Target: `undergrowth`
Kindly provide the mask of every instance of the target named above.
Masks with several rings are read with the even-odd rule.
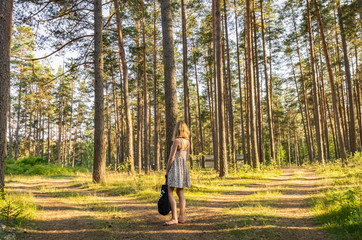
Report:
[[[24,158],[20,160],[8,159],[6,165],[5,173],[8,175],[21,175],[19,174],[28,175],[63,175],[72,174],[80,172],[87,172],[88,170],[84,168],[78,168],[80,167],[72,168],[68,168],[57,165],[51,163],[47,163],[43,158],[39,157],[35,157],[29,156],[31,157]]]
[[[341,167],[341,162],[329,163],[324,166],[318,166],[317,173],[323,176],[327,181],[328,186],[327,190],[318,195],[314,196],[313,201],[314,206],[313,210],[316,214],[316,220],[333,236],[339,239],[359,239],[362,235],[362,208],[361,201],[362,197],[361,180],[361,175],[362,153],[355,153],[355,155],[348,158],[346,166]]]
[[[33,195],[28,193],[19,193],[13,192],[11,193],[5,193],[4,198],[0,198],[0,217],[2,222],[9,226],[13,226],[20,227],[25,223],[29,222],[29,220],[33,219],[37,210],[36,206],[33,202]]]

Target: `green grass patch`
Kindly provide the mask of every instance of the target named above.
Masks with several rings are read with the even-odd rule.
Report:
[[[56,175],[61,176],[88,172],[88,170],[84,168],[76,167],[78,168],[68,168],[57,165],[51,163],[47,163],[43,158],[37,157],[31,157],[24,158],[16,161],[13,159],[8,159],[6,165],[5,174],[10,175]]]
[[[362,168],[361,170],[362,158],[362,153],[355,153],[355,155],[348,158],[346,162],[346,166],[341,167],[341,162],[331,163],[317,167],[317,172],[326,179],[328,189],[312,198],[313,208],[316,220],[321,224],[322,228],[327,230],[331,235],[338,239],[359,239],[362,234],[362,208],[361,201],[362,197],[361,178]]]
[[[34,199],[33,195],[29,193],[28,194],[24,193],[19,193],[13,192],[11,193],[5,193],[5,199],[0,198],[0,217],[3,223],[10,226],[22,227],[23,225],[27,223],[34,218],[36,211],[37,213],[37,206],[33,203]]]
[[[204,170],[190,170],[191,184],[191,188],[185,189],[185,194],[188,200],[194,200],[195,205],[197,201],[206,201],[205,196],[215,196],[233,192],[243,187],[247,187],[256,182],[260,183],[268,181],[270,177],[275,177],[280,175],[281,171],[282,170],[267,168],[258,171],[250,168],[246,168],[234,173],[230,173],[228,177],[220,178],[215,170],[210,169]],[[128,196],[138,198],[147,201],[153,202],[158,200],[160,190],[165,181],[164,173],[155,173],[148,175],[141,174],[137,175],[133,175],[126,173],[112,172],[108,172],[105,182],[100,184],[94,183],[89,176],[80,176],[72,182],[71,187],[79,188],[93,192],[100,193],[111,196]]]

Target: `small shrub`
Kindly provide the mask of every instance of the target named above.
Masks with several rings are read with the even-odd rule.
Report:
[[[14,223],[17,219],[22,213],[24,211],[21,206],[17,206],[13,201],[4,201],[4,202],[3,206],[0,206],[0,217],[5,220],[7,225],[12,221],[14,221]]]
[[[36,207],[33,202],[33,197],[31,194],[17,193],[7,193],[4,195],[5,199],[0,199],[0,218],[8,225],[14,225],[21,226],[25,222],[33,218],[36,211]]]

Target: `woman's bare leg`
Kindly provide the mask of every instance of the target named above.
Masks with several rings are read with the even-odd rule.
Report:
[[[174,187],[172,187],[168,186],[168,196],[171,208],[172,213],[172,217],[170,221],[166,222],[165,225],[171,225],[176,224],[178,223],[177,212],[177,208],[176,201],[173,195]]]
[[[178,222],[183,223],[185,219],[185,215],[186,201],[184,195],[183,188],[176,188],[176,192],[179,198],[180,212],[179,219],[178,217]]]

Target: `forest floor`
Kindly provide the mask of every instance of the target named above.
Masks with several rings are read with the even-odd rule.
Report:
[[[99,239],[103,240],[110,239],[231,239],[328,239],[324,232],[318,228],[311,211],[311,196],[326,187],[324,179],[317,176],[312,170],[301,168],[284,168],[280,176],[253,180],[247,184],[238,184],[225,182],[225,186],[234,185],[231,191],[226,191],[221,194],[210,193],[188,201],[186,223],[170,226],[162,226],[162,223],[168,220],[170,216],[162,216],[157,213],[157,199],[149,200],[126,196],[111,196],[97,192],[91,192],[81,186],[76,185],[73,178],[35,178],[30,181],[9,181],[6,186],[8,191],[15,192],[30,192],[34,197],[34,201],[38,209],[35,217],[27,228],[25,233],[19,235],[16,239]]]

